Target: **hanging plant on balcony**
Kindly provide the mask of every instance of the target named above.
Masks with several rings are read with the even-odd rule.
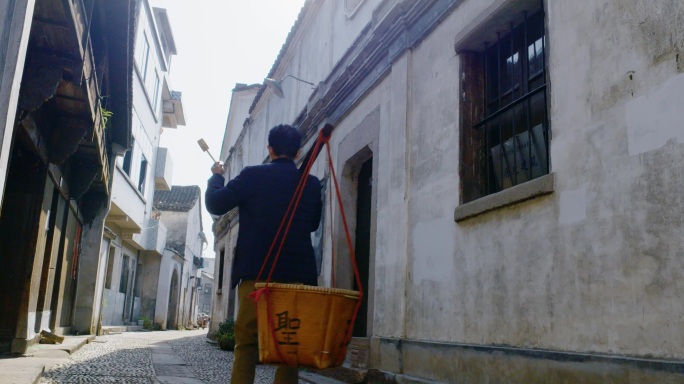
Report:
[[[107,108],[101,107],[101,117],[103,130],[107,128],[107,123],[109,119],[113,114],[113,112],[106,109]]]

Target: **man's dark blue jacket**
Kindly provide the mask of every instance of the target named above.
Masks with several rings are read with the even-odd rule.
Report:
[[[235,286],[242,280],[255,280],[262,265],[300,179],[300,173],[293,161],[285,158],[278,158],[269,164],[247,167],[242,170],[240,174],[225,185],[223,176],[215,174],[209,179],[205,196],[206,208],[211,214],[222,215],[235,207],[239,207],[239,227],[237,244],[232,267],[231,286]],[[320,223],[322,206],[320,183],[316,177],[309,175],[306,186],[271,280],[279,282],[298,282],[310,285],[317,285],[317,271],[310,233],[317,229]],[[259,280],[266,280],[271,266],[270,262]]]

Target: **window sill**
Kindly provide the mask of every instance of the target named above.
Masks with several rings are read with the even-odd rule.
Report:
[[[493,210],[505,207],[540,196],[552,193],[554,190],[554,172],[497,193],[486,196],[468,203],[457,206],[454,213],[454,221],[460,222],[475,216],[477,216]]]

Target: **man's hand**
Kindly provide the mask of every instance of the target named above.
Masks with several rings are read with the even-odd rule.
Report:
[[[225,171],[224,170],[223,165],[219,162],[215,162],[211,169],[211,170],[213,174],[218,174],[223,175]]]

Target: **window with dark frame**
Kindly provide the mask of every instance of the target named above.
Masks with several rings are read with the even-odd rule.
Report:
[[[131,137],[131,149],[125,152],[125,154],[123,160],[122,169],[126,175],[131,176],[131,168],[133,152],[135,141],[133,137]]]
[[[119,284],[119,292],[122,293],[127,293],[128,282],[129,276],[129,257],[128,255],[124,255],[122,259],[121,271]]]
[[[549,133],[547,110],[546,44],[543,9],[530,12],[524,12],[522,22],[512,24],[504,31],[498,32],[495,41],[482,43],[482,52],[459,52],[462,59],[461,142],[462,154],[461,160],[462,202],[465,203],[545,175],[549,173],[549,155],[548,151]]]
[[[224,260],[225,258],[225,248],[224,248],[220,250],[219,263],[218,277],[217,286],[217,291],[218,293],[221,289],[222,291],[223,281]]]
[[[139,56],[136,61],[140,74],[142,78],[143,82],[145,82],[147,74],[148,61],[150,48],[149,41],[146,33],[144,31],[143,35],[142,46],[138,54]]]
[[[143,154],[142,157],[140,165],[140,170],[138,184],[137,188],[140,193],[144,194],[145,190],[146,178],[148,165],[148,161]]]
[[[109,247],[108,256],[107,269],[106,273],[105,286],[106,289],[112,289],[112,282],[115,254],[116,248],[112,246]]]

